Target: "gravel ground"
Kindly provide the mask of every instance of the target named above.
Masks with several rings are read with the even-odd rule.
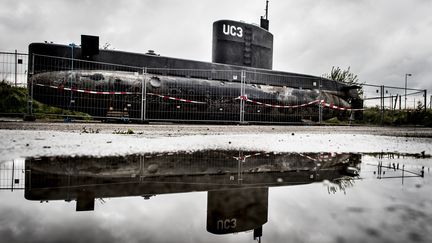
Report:
[[[216,149],[229,150],[280,152],[351,152],[355,153],[376,152],[422,153],[432,154],[432,129],[426,128],[351,127],[345,126],[277,126],[235,125],[224,125],[144,124],[69,123],[21,122],[10,122],[0,122],[0,162],[20,158],[43,156],[99,156],[124,155],[138,153],[153,153],[183,151],[212,150]],[[127,134],[128,130],[132,130],[134,134]]]
[[[377,135],[389,136],[412,137],[427,137],[432,138],[432,128],[416,127],[384,127],[362,126],[294,126],[272,125],[225,125],[203,124],[186,124],[164,123],[138,124],[113,124],[89,122],[88,123],[78,122],[69,123],[57,122],[34,122],[10,121],[0,120],[0,129],[15,130],[55,131],[70,132],[87,132],[92,133],[94,132],[111,134],[117,132],[124,132],[130,129],[136,134],[140,134],[146,137],[159,137],[174,136],[197,135],[223,135],[272,133],[270,134],[291,133],[314,134],[354,134]]]

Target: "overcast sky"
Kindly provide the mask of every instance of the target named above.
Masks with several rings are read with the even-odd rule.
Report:
[[[333,66],[350,67],[353,72],[359,75],[360,81],[404,87],[405,72],[414,74],[409,79],[409,87],[432,90],[432,1],[427,0],[270,0],[270,30],[274,35],[274,69],[317,75],[329,72]],[[144,53],[151,48],[161,55],[205,61],[211,61],[212,22],[221,19],[241,20],[251,23],[259,23],[259,17],[264,14],[265,0],[131,0],[127,1],[113,0],[96,1],[84,0],[19,0],[1,0],[0,5],[0,51],[18,50],[26,52],[29,43],[48,41],[65,44],[73,43],[80,44],[80,34],[100,35],[100,44],[110,43],[113,48],[119,50]]]

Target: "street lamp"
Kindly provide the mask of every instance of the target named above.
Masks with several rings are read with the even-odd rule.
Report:
[[[403,103],[405,103],[404,107],[405,105],[405,111],[407,108],[406,104],[407,100],[407,82],[408,76],[412,76],[412,74],[408,73],[406,74],[405,75],[405,102]]]

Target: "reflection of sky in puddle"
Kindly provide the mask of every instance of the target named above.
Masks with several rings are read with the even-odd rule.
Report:
[[[254,234],[260,235],[262,229],[262,242],[427,242],[431,240],[432,204],[430,173],[431,158],[416,158],[412,156],[386,155],[382,158],[378,155],[297,153],[283,154],[225,151],[212,151],[190,154],[158,154],[122,157],[92,158],[40,158],[1,164],[0,190],[0,238],[6,242],[22,241],[43,242],[112,242],[116,241],[135,242],[202,242],[237,241],[252,242]],[[424,165],[425,177],[418,176]],[[237,231],[245,231],[248,233],[230,234]],[[10,193],[12,180],[15,191]],[[75,210],[90,210],[94,211],[80,212]],[[361,173],[355,177],[356,169]]]

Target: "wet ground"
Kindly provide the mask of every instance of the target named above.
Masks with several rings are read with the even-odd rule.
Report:
[[[146,125],[134,124],[112,124],[97,122],[74,122],[70,123],[58,122],[23,122],[19,120],[13,120],[0,118],[0,129],[15,130],[59,131],[79,133],[84,131],[92,133],[94,132],[102,133],[125,132],[130,129],[136,134],[142,135],[146,137],[173,136],[196,135],[219,135],[242,134],[273,133],[271,134],[290,133],[325,134],[331,133],[342,134],[357,134],[378,135],[391,136],[414,137],[432,137],[432,128],[418,127],[388,127],[354,126],[304,126],[262,125],[226,125],[204,124],[195,124],[151,123]]]
[[[96,124],[0,123],[0,232],[0,241],[9,242],[251,242],[257,241],[266,242],[432,242],[432,178],[430,173],[432,148],[431,130],[419,128],[402,129],[353,127],[289,127],[177,125],[159,124],[149,126]],[[134,134],[126,134],[129,128]]]

